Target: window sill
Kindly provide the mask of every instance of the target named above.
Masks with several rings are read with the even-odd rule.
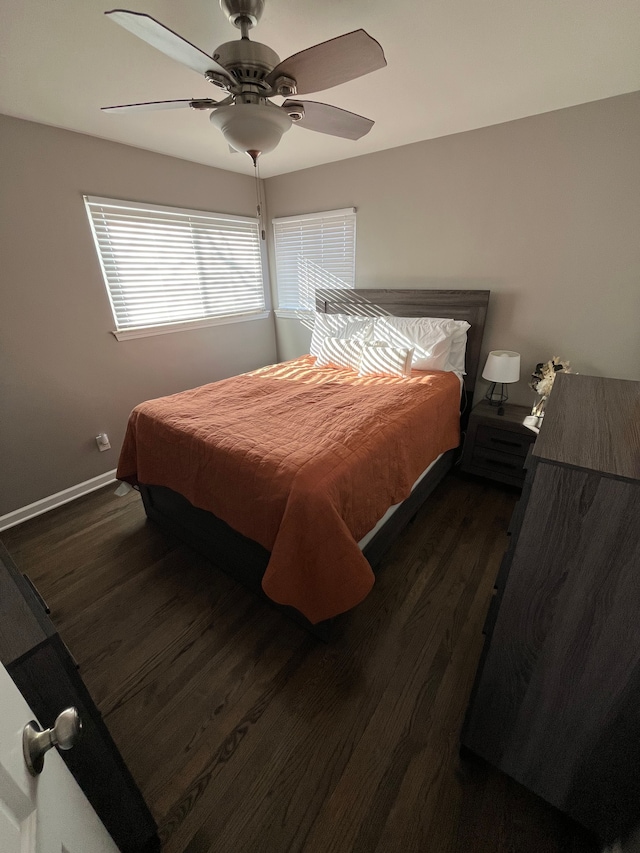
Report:
[[[264,311],[256,313],[224,316],[184,322],[137,328],[122,330],[116,330],[111,332],[118,341],[166,334],[191,330],[200,328],[266,319],[270,316],[271,311]]]
[[[294,309],[276,308],[274,311],[276,317],[281,318],[302,319],[306,319],[314,316],[315,312],[310,309]]]

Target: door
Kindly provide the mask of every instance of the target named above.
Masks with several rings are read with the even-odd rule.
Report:
[[[24,726],[35,717],[4,667],[0,663],[0,852],[5,853],[118,853],[118,849],[68,770],[55,748],[46,753],[42,774],[33,778],[27,769],[22,753],[22,733]],[[81,742],[75,748],[83,748]]]

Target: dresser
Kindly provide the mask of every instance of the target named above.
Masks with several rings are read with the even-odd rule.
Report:
[[[0,544],[0,659],[43,727],[51,727],[59,713],[68,706],[76,706],[82,722],[82,731],[77,743],[73,748],[60,754],[114,841],[123,853],[154,853],[160,849],[156,824],[124,762],[98,710],[84,684],[76,664],[46,612],[44,604],[30,583],[17,569],[6,549]]]
[[[640,382],[558,373],[540,432],[527,461],[525,485],[509,526],[510,541],[501,566],[484,629],[485,643],[462,735],[463,745],[590,829],[608,844],[640,824]]]

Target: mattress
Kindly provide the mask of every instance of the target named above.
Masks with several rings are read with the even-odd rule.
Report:
[[[141,404],[131,413],[118,468],[118,479],[170,487],[198,507],[212,512],[236,530],[261,544],[272,554],[262,582],[265,593],[277,602],[295,607],[314,624],[352,608],[369,593],[375,577],[357,545],[390,506],[407,498],[417,477],[444,451],[459,445],[459,378],[450,372],[414,373],[408,377],[360,377],[349,368],[315,367],[314,357],[304,357]]]
[[[394,514],[398,509],[402,505],[403,501],[399,501],[388,508],[384,514],[370,531],[358,541],[358,546],[362,551],[378,532]],[[416,480],[411,489],[411,494],[414,491],[442,456],[442,454],[435,458]]]

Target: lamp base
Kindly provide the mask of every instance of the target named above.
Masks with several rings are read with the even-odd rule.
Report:
[[[504,403],[506,403],[508,399],[508,394],[506,388],[505,383],[500,383],[492,382],[489,387],[485,395],[485,398],[491,406],[498,407],[497,415],[504,415]]]

